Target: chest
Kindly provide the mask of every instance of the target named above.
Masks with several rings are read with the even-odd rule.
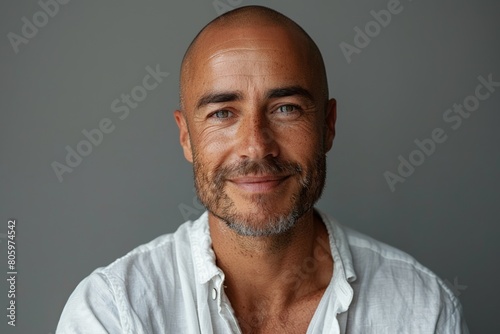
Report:
[[[307,300],[296,304],[277,314],[268,312],[265,307],[257,307],[251,311],[244,312],[238,312],[237,320],[243,334],[274,334],[278,333],[297,334],[303,334],[307,332],[310,323],[315,313],[321,298],[321,293]]]

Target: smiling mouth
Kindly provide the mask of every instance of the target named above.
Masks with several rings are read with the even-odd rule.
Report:
[[[246,176],[227,180],[239,188],[248,192],[257,193],[268,192],[273,190],[283,183],[286,180],[291,176],[289,175],[282,176],[270,175],[258,175],[253,176]]]

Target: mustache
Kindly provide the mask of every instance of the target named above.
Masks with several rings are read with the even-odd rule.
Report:
[[[221,166],[214,171],[214,180],[216,184],[220,184],[228,179],[250,175],[259,175],[282,176],[287,175],[300,174],[303,170],[300,164],[275,158],[268,158],[261,160],[243,160],[235,164],[225,166]]]

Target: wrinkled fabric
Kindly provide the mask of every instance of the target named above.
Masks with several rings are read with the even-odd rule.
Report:
[[[183,223],[175,233],[163,235],[148,243],[139,247],[105,267],[96,269],[78,285],[70,297],[62,313],[56,332],[58,334],[89,333],[137,334],[148,333],[202,334],[215,333],[242,333],[223,287],[224,273],[216,265],[211,243],[207,211],[198,220]],[[328,231],[331,251],[334,262],[334,269],[331,281],[323,295],[307,330],[307,334],[320,333],[384,334],[389,333],[436,333],[463,334],[468,333],[459,301],[441,279],[410,256],[401,251],[341,225],[330,217],[319,212]]]

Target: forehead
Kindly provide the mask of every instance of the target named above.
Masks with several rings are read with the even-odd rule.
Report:
[[[197,51],[198,55],[216,54],[220,51],[237,47],[246,47],[249,49],[263,47],[261,48],[282,49],[293,49],[302,50],[306,47],[307,41],[305,37],[298,33],[297,29],[293,29],[282,25],[273,25],[262,23],[257,23],[253,25],[222,27],[215,27],[206,31],[202,34],[198,44],[200,47]]]
[[[208,90],[219,90],[236,89],[243,90],[267,89],[277,86],[299,85],[315,91],[315,73],[317,69],[312,58],[312,53],[306,38],[294,30],[279,26],[265,25],[256,25],[243,27],[220,27],[208,30],[201,35],[194,49],[185,80],[185,88],[184,95],[186,103],[190,103]]]

